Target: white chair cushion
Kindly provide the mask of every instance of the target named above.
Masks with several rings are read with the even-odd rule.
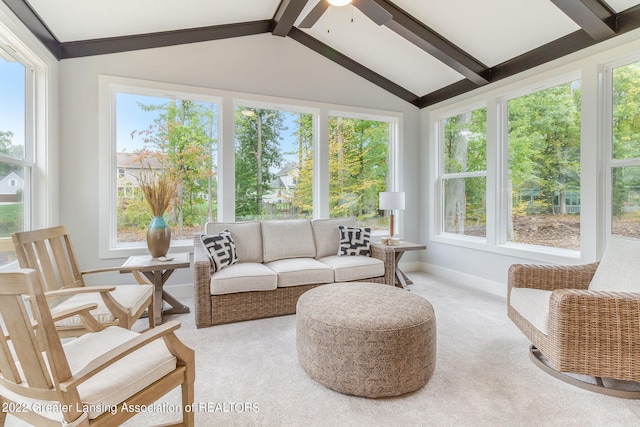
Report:
[[[640,262],[638,262],[640,255],[640,240],[638,239],[623,237],[613,235],[604,252],[603,256],[589,285],[589,290],[600,291],[640,292]]]
[[[334,269],[336,282],[353,281],[377,277],[384,276],[385,272],[384,262],[380,259],[364,256],[343,256],[331,255],[318,260]]]
[[[292,258],[314,258],[316,253],[311,222],[308,218],[298,220],[285,220],[263,221],[262,226],[263,254],[263,259],[265,263],[281,259]]]
[[[277,285],[277,274],[272,270],[260,263],[236,263],[211,275],[210,288],[211,295],[217,295],[234,293],[239,292],[270,290],[276,289]]]
[[[293,258],[274,261],[265,265],[277,273],[278,279],[277,287],[284,287],[311,284],[333,283],[334,279],[334,272],[332,268],[312,258]]]
[[[63,310],[74,308],[80,305],[97,303],[98,307],[90,312],[95,319],[102,323],[114,322],[116,319],[106,306],[99,292],[77,294],[74,295],[52,308],[52,313],[55,314]],[[121,285],[115,286],[115,290],[111,292],[112,297],[124,307],[129,309],[129,314],[133,314],[139,310],[153,293],[153,285],[131,285]],[[84,325],[77,315],[57,321],[55,326],[62,327],[80,327]]]
[[[549,301],[553,291],[525,288],[512,288],[510,296],[510,305],[523,317],[527,320],[537,329],[544,334],[548,335],[549,305]]]
[[[239,263],[248,262],[252,262],[259,263],[263,261],[262,235],[260,222],[209,222],[205,224],[205,234],[210,235],[214,235],[228,229],[235,243],[238,260]]]
[[[163,340],[159,339],[120,360],[77,387],[83,405],[92,420],[176,369],[176,359],[167,349]],[[72,374],[77,373],[92,360],[123,343],[141,334],[120,327],[112,326],[98,333],[90,333],[66,342],[63,346]],[[62,422],[60,410],[47,410],[51,408],[59,408],[58,402],[26,399],[2,387],[2,395],[24,404],[38,413],[55,421]],[[117,411],[121,410],[123,406],[117,405]]]
[[[340,233],[338,227],[340,226],[357,227],[357,219],[354,217],[348,217],[346,218],[316,219],[312,221],[313,232],[316,248],[316,257],[317,259],[337,254],[340,246]]]

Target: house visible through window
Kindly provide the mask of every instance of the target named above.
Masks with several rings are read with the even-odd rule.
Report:
[[[10,237],[12,233],[24,230],[29,227],[30,209],[29,203],[31,191],[30,182],[31,172],[34,166],[32,160],[32,141],[28,139],[27,127],[33,122],[33,118],[27,113],[34,101],[26,95],[32,93],[32,79],[28,78],[32,74],[30,68],[11,52],[5,51],[0,42],[0,267],[15,260],[14,252]]]

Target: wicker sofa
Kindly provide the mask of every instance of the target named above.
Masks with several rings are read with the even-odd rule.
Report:
[[[313,219],[226,223],[206,223],[204,235],[214,235],[228,229],[234,241],[238,262],[212,273],[211,261],[201,236],[194,237],[194,300],[196,324],[198,328],[219,324],[295,313],[297,299],[307,290],[327,283],[365,281],[386,284],[394,284],[395,255],[392,248],[376,243],[370,243],[370,256],[337,256],[340,240],[339,225],[357,227],[356,218]]]

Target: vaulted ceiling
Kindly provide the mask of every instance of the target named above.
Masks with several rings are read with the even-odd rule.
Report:
[[[399,97],[421,108],[496,81],[640,27],[640,0],[422,0],[356,0],[344,7],[317,5],[328,0],[54,0],[2,0],[58,60],[80,57],[267,33],[277,37],[288,37],[344,67]],[[379,26],[361,11],[373,10],[391,18]],[[309,29],[302,22],[313,9],[318,18]]]

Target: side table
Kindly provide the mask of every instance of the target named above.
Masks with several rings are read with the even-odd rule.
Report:
[[[120,268],[120,273],[125,273],[130,272],[134,274],[137,272],[142,273],[148,282],[154,286],[154,297],[153,297],[155,325],[162,324],[162,313],[173,314],[190,313],[189,307],[181,303],[174,297],[164,290],[163,286],[174,270],[182,268],[190,268],[189,253],[170,254],[170,259],[166,261],[161,261],[148,255],[134,256],[129,257],[125,263]],[[163,311],[163,300],[170,304],[172,308]]]
[[[399,245],[388,246],[394,249],[395,255],[395,277],[398,284],[399,282],[404,290],[409,290],[407,286],[414,283],[400,270],[398,266],[400,260],[406,251],[426,250],[426,246],[424,245],[409,242],[401,241],[400,240]]]

